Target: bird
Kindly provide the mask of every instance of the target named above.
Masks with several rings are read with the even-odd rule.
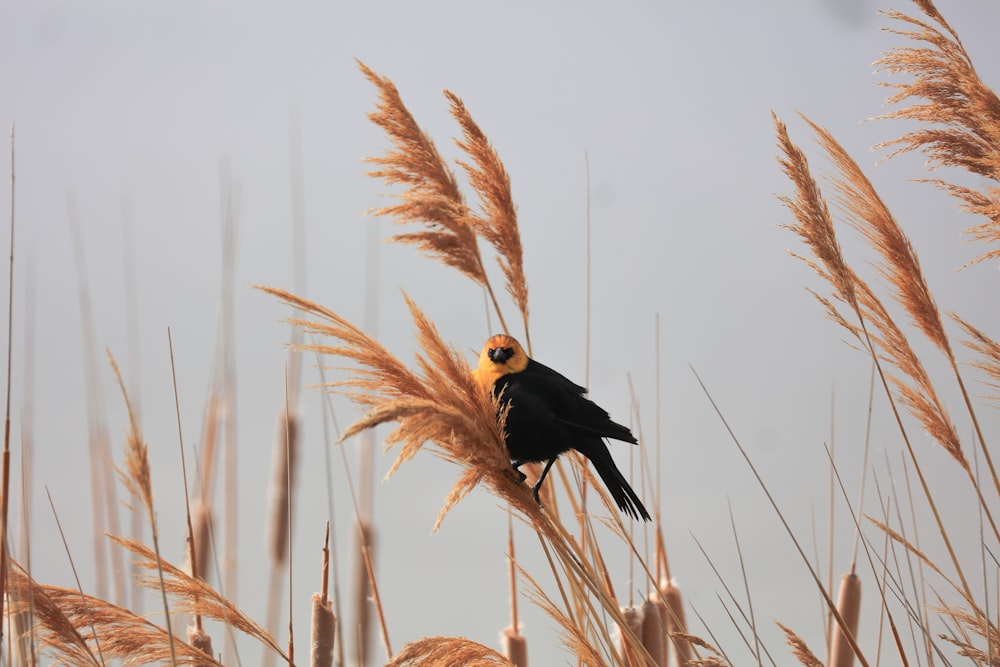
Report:
[[[497,418],[505,409],[504,438],[514,469],[524,478],[519,466],[529,462],[546,463],[532,491],[535,499],[539,503],[539,490],[551,467],[559,455],[571,449],[579,452],[589,459],[620,509],[635,519],[651,520],[648,512],[639,498],[615,464],[604,439],[609,438],[634,444],[639,444],[630,429],[613,421],[608,412],[586,397],[587,390],[551,368],[529,357],[516,339],[506,334],[497,334],[487,341],[472,372],[482,389],[497,400]]]

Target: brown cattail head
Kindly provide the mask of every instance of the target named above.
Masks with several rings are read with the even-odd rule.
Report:
[[[187,631],[188,642],[194,647],[204,652],[206,656],[213,656],[214,652],[213,650],[211,637],[205,632],[203,628],[199,628],[192,626],[188,626]],[[201,667],[198,664],[194,667]]]
[[[501,634],[501,641],[503,653],[510,662],[517,667],[527,667],[528,665],[526,638],[518,633],[513,627],[507,627]]]
[[[690,664],[692,652],[687,633],[683,600],[680,588],[676,584],[673,579],[663,579],[660,584],[660,592],[666,602],[666,624],[674,658],[677,665],[684,667]]]
[[[195,499],[192,505],[192,522],[193,526],[194,552],[196,560],[195,568],[189,570],[198,577],[208,579],[208,567],[211,562],[211,540],[213,521],[213,515],[210,507],[206,506],[201,499]]]
[[[283,565],[287,557],[289,530],[289,505],[291,498],[291,490],[294,486],[294,476],[297,453],[297,417],[283,408],[279,411],[271,469],[272,473],[269,489],[269,529],[268,542],[270,555],[276,565]]]
[[[319,594],[312,595],[310,667],[332,667],[334,650],[337,620],[333,610],[332,602]]]
[[[642,606],[631,605],[620,609],[628,630],[633,635],[641,640],[643,633],[644,610]],[[631,640],[629,634],[625,628],[620,628],[620,655],[624,662],[633,667],[643,664],[638,650]]]
[[[837,605],[837,609],[851,637],[856,638],[859,618],[861,595],[861,583],[859,577],[853,573],[849,573],[842,576]],[[836,624],[832,631],[829,667],[851,667],[855,659],[855,653],[840,624]]]
[[[643,604],[643,621],[641,639],[643,645],[657,667],[666,667],[667,661],[666,638],[666,626],[661,612],[664,607],[657,596],[652,596],[657,600],[647,599]]]
[[[374,539],[374,532],[370,524],[364,520],[359,520],[357,527],[357,558],[355,566],[353,605],[354,609],[353,616],[355,627],[348,632],[355,638],[354,659],[359,664],[367,664],[373,632],[371,605],[371,589],[366,562],[370,562],[370,556]]]

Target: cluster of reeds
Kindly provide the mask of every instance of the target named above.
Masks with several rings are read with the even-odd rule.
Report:
[[[830,179],[831,207],[784,123],[775,116],[781,166],[796,190],[782,200],[795,218],[787,226],[808,248],[798,256],[820,276],[829,291],[813,293],[827,313],[869,357],[893,414],[921,502],[930,510],[947,562],[932,562],[898,515],[903,500],[879,494],[879,511],[868,516],[860,505],[856,553],[836,595],[788,530],[828,610],[827,647],[820,659],[793,627],[779,624],[796,659],[806,666],[877,665],[883,651],[882,624],[894,659],[903,664],[949,664],[957,654],[981,666],[1000,662],[997,604],[986,585],[975,585],[977,571],[1000,573],[996,560],[1000,482],[948,329],[952,320],[992,389],[1000,388],[1000,343],[954,313],[942,316],[908,238],[862,170],[825,129],[806,119],[836,171]],[[462,474],[446,496],[435,526],[474,489],[485,489],[507,506],[511,623],[502,633],[502,651],[462,637],[427,637],[393,652],[378,590],[371,529],[353,489],[359,559],[365,583],[349,633],[362,637],[368,632],[371,597],[389,665],[527,665],[528,642],[520,632],[518,601],[527,597],[562,627],[561,642],[581,665],[731,665],[727,652],[687,630],[684,603],[671,575],[657,507],[651,552],[644,549],[585,460],[563,456],[538,502],[510,464],[503,437],[504,415],[473,378],[464,345],[448,344],[418,305],[404,293],[420,351],[413,364],[406,364],[369,333],[330,309],[281,288],[259,288],[294,307],[292,347],[298,351],[348,359],[347,374],[324,384],[365,408],[364,416],[339,434],[340,441],[392,424],[384,442],[396,455],[390,474],[424,450],[458,466]],[[235,562],[215,557],[213,494],[222,421],[232,419],[234,375],[225,342],[233,331],[225,308],[219,370],[205,413],[197,492],[187,493],[188,567],[179,567],[161,558],[148,455],[137,415],[112,358],[130,420],[120,480],[151,533],[151,547],[140,539],[109,535],[113,547],[135,558],[136,583],[158,593],[164,618],[191,617],[187,640],[107,595],[41,584],[8,553],[9,417],[4,452],[0,573],[7,658],[25,666],[43,657],[71,664],[222,664],[201,621],[211,618],[227,629],[258,640],[271,660],[296,662],[291,617],[287,650],[274,639],[282,573],[289,571],[298,424],[296,405],[300,361],[289,362],[286,401],[279,413],[272,488],[270,619],[262,627],[235,606]],[[461,133],[455,144],[465,157],[458,162],[478,203],[470,206],[452,169],[407,109],[391,80],[358,63],[379,94],[371,120],[386,132],[393,148],[370,161],[373,175],[395,189],[396,202],[372,212],[413,228],[391,237],[462,273],[482,288],[502,330],[522,337],[530,354],[528,287],[511,184],[499,156],[458,96],[444,92]],[[908,27],[896,32],[916,44],[891,50],[877,64],[891,75],[905,75],[889,102],[913,103],[883,115],[928,123],[882,147],[925,152],[935,166],[958,167],[990,181],[982,190],[938,179],[929,182],[957,197],[965,209],[989,220],[968,230],[972,240],[1000,241],[1000,100],[979,79],[959,38],[929,0],[915,0],[923,18],[890,11],[886,16]],[[915,422],[941,445],[968,479],[982,518],[982,561],[963,561],[911,435]],[[336,575],[330,596],[329,523],[324,544],[320,592],[312,599],[311,665],[373,664],[361,640],[354,657],[345,659]],[[833,210],[879,254],[878,274],[909,320],[899,324],[878,293],[843,255]],[[963,400],[963,416],[973,436],[970,446],[911,342],[912,331],[920,332],[945,359]],[[516,560],[513,521],[529,526],[550,566],[551,586]],[[861,578],[875,581],[880,628],[873,648],[860,637]],[[233,429],[226,429],[226,553],[235,555],[235,495]],[[608,533],[629,551],[633,569],[624,585],[606,565]],[[773,662],[752,617],[736,604],[750,631],[744,640],[756,663]],[[641,495],[659,498],[646,457]],[[521,322],[511,331],[504,316],[505,294]],[[494,289],[489,253],[495,258],[505,290]],[[222,582],[216,588],[206,581],[212,561]],[[232,238],[234,210],[226,210],[227,237]],[[1000,251],[990,247],[974,261],[995,258]],[[911,585],[903,568],[920,573]],[[857,565],[859,547],[868,567]]]
[[[795,187],[795,194],[781,198],[795,218],[787,228],[800,237],[809,252],[798,256],[821,277],[829,291],[813,293],[831,319],[840,325],[871,359],[878,383],[888,402],[905,452],[905,465],[916,477],[915,499],[880,497],[880,513],[864,518],[883,538],[862,538],[880,612],[879,636],[884,623],[891,637],[889,652],[902,664],[948,662],[956,652],[978,665],[994,665],[1000,656],[997,643],[995,598],[989,580],[997,574],[995,554],[1000,537],[994,515],[1000,506],[1000,480],[948,329],[949,318],[964,333],[960,342],[977,353],[972,362],[995,388],[998,343],[953,312],[943,317],[907,235],[863,171],[828,131],[803,116],[833,167],[835,173],[827,179],[832,206],[828,204],[802,150],[790,138],[785,124],[775,116],[781,167]],[[891,10],[885,16],[906,26],[889,32],[907,38],[911,44],[892,49],[875,63],[878,70],[908,79],[884,84],[896,90],[887,101],[899,107],[877,118],[919,120],[920,128],[875,148],[896,148],[888,157],[912,150],[927,154],[930,167],[957,167],[989,180],[981,189],[940,179],[924,179],[960,199],[965,210],[989,219],[967,230],[973,240],[991,243],[1000,237],[1000,100],[979,78],[961,40],[930,0],[915,0],[922,18]],[[947,490],[935,489],[913,435],[915,424],[941,446],[965,475],[977,501],[980,524],[981,559],[962,559],[955,534],[937,501]],[[917,331],[943,356],[963,404],[957,414],[939,397],[940,380],[935,382],[911,340]],[[898,508],[922,502],[933,517],[936,541],[948,556],[945,562],[932,562],[907,527]],[[838,220],[857,233],[878,256],[874,263],[881,284],[869,283],[844,255],[838,236]],[[854,640],[843,663],[831,654],[830,665],[878,662],[882,647],[864,651]],[[790,629],[785,631],[802,664],[821,664]],[[857,623],[836,612],[840,605],[830,607],[841,633],[858,634]],[[893,317],[880,292],[882,287],[907,317],[905,323]],[[968,265],[998,256],[997,249],[987,249]],[[907,584],[906,566],[921,573],[913,585]],[[972,438],[960,438],[960,417]],[[860,596],[860,588],[845,595],[848,601]],[[912,647],[903,636],[919,638]],[[857,577],[854,562],[849,577]]]
[[[399,447],[389,475],[423,449],[461,466],[462,474],[445,499],[437,523],[474,488],[483,486],[506,503],[513,514],[534,529],[557,584],[557,593],[544,590],[531,575],[515,563],[511,541],[512,576],[529,585],[529,595],[564,628],[563,642],[585,664],[663,664],[671,648],[685,662],[698,651],[683,634],[683,610],[678,591],[667,575],[662,536],[657,540],[659,558],[640,553],[614,504],[584,462],[566,456],[576,475],[563,468],[558,477],[582,532],[574,536],[560,518],[555,492],[547,488],[540,506],[510,464],[495,403],[475,382],[465,353],[443,341],[436,327],[408,296],[403,295],[412,317],[420,350],[413,367],[406,365],[374,338],[332,310],[283,290],[261,287],[304,314],[291,322],[319,342],[297,345],[300,350],[352,360],[348,377],[329,384],[366,409],[366,414],[342,433],[341,441],[382,424],[395,425],[385,439],[387,448]],[[456,94],[444,92],[462,135],[455,143],[468,158],[458,161],[480,205],[469,206],[451,168],[405,106],[392,81],[359,64],[379,93],[377,108],[369,117],[389,136],[393,148],[385,155],[368,159],[376,168],[369,174],[401,188],[395,204],[373,210],[374,215],[391,217],[395,223],[420,225],[419,230],[397,234],[389,240],[413,245],[433,259],[459,270],[483,289],[504,332],[521,334],[530,351],[528,292],[518,226],[509,177],[493,147]],[[579,485],[585,485],[607,510],[606,525],[628,546],[649,592],[649,601],[636,605],[616,594],[594,531],[595,507],[583,508]],[[394,664],[413,664],[463,650],[462,664],[492,663],[497,654],[488,647],[455,638],[427,638],[388,656]],[[517,332],[510,332],[479,241],[494,252],[505,287],[523,327]],[[516,592],[511,599],[512,624],[503,632],[507,660],[526,665],[525,638],[519,635]]]

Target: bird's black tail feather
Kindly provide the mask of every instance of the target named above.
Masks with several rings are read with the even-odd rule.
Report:
[[[594,439],[583,453],[590,459],[599,475],[620,509],[636,519],[651,520],[650,515],[637,495],[615,464],[605,443],[599,439]]]

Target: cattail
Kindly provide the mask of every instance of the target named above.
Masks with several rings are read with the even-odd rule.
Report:
[[[682,594],[679,588],[672,579],[662,579],[660,586],[660,591],[666,603],[666,625],[670,639],[674,661],[679,667],[685,667],[690,664],[692,650],[686,638],[687,633]]]
[[[210,657],[214,655],[211,637],[201,628],[193,626],[187,626],[187,634],[188,642],[194,647],[200,650]],[[210,662],[202,663],[207,666]],[[200,665],[195,664],[195,667],[202,667]]]
[[[281,606],[279,600],[284,565],[288,562],[291,497],[291,491],[294,487],[294,474],[296,457],[297,427],[297,418],[283,406],[278,415],[274,449],[272,455],[271,478],[269,486],[267,547],[273,563],[268,599],[267,627],[273,629],[277,626]],[[274,658],[273,654],[265,654],[263,665],[267,667],[273,663]]]
[[[657,667],[666,667],[667,662],[666,637],[667,636],[663,613],[665,607],[659,599],[653,600],[654,594],[642,604],[643,617],[642,632],[640,637],[643,645]]]
[[[287,558],[289,531],[289,512],[290,494],[294,484],[294,476],[297,445],[297,418],[282,407],[279,415],[272,459],[272,475],[269,490],[269,529],[268,544],[271,557],[276,565],[283,565]]]
[[[856,638],[858,626],[861,596],[861,584],[859,578],[854,572],[843,575],[838,597],[837,609],[851,637]],[[829,667],[850,667],[854,664],[855,653],[842,627],[838,623],[834,628],[831,642]]]
[[[332,601],[320,594],[314,593],[312,597],[311,630],[311,640],[310,663],[311,667],[331,667],[333,663],[334,642],[337,619],[333,609]]]
[[[636,637],[641,639],[643,635],[643,629],[644,611],[642,606],[631,605],[620,609],[628,629]],[[620,654],[623,660],[630,666],[637,666],[641,664],[641,659],[637,654],[635,647],[628,638],[628,634],[623,627],[620,633]]]
[[[310,667],[332,667],[335,642],[337,618],[334,613],[332,602],[328,598],[330,559],[329,542],[330,524],[327,520],[324,544],[322,551],[321,593],[312,595]]]
[[[208,566],[211,561],[211,540],[213,520],[213,515],[211,509],[199,499],[195,499],[192,506],[193,539],[195,546],[194,552],[196,560],[196,567],[191,570],[203,578],[207,578]]]
[[[357,550],[358,558],[356,562],[354,597],[354,617],[356,625],[352,633],[355,638],[355,662],[362,665],[367,663],[372,632],[371,611],[370,605],[371,591],[366,565],[366,554],[372,550],[373,532],[369,522],[360,519],[357,528],[358,541]]]
[[[503,653],[510,662],[517,667],[527,667],[528,663],[527,652],[526,638],[518,633],[516,629],[512,627],[506,627],[501,635],[501,641]]]

